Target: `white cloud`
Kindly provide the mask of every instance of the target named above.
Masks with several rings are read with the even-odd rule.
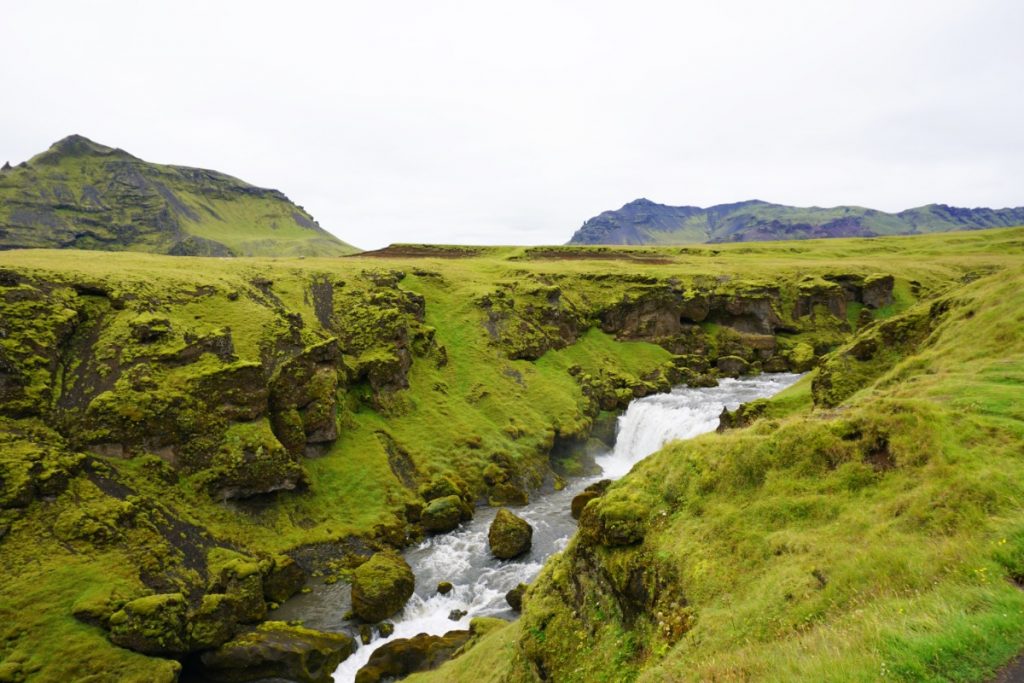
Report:
[[[370,249],[390,242],[563,243],[585,218],[640,196],[671,204],[708,204],[753,198],[805,205],[858,204],[893,210],[935,201],[972,206],[1023,205],[1024,44],[1018,38],[1024,6],[1014,0],[811,2],[481,2],[82,2],[50,0],[6,6],[0,32],[3,66],[0,70],[0,156],[17,163],[73,131],[155,161],[211,167],[287,193],[341,238]]]

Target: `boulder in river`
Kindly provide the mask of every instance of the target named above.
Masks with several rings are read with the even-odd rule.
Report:
[[[501,559],[510,559],[521,555],[531,548],[533,530],[529,523],[504,508],[499,510],[489,528],[488,539],[492,554]]]
[[[424,529],[431,532],[446,532],[455,529],[459,523],[472,518],[472,511],[458,495],[450,495],[431,500],[421,514],[421,523]]]
[[[442,595],[446,595],[450,593],[453,589],[453,584],[447,581],[440,581],[437,586],[437,592]]]
[[[403,607],[413,593],[415,579],[412,570],[403,558],[393,553],[380,552],[373,555],[370,560],[359,566],[352,575],[352,609],[357,616],[367,622],[379,622],[393,615]]]
[[[209,680],[233,683],[271,678],[281,678],[302,683],[329,683],[333,672],[355,649],[355,642],[346,634],[321,632],[280,622],[265,622],[253,630],[238,636],[217,649],[202,653],[200,661],[204,676]]]
[[[380,681],[403,677],[416,672],[426,671],[436,668],[446,661],[469,640],[471,633],[468,629],[449,632],[442,636],[421,633],[411,638],[396,639],[385,644],[373,652],[368,661],[357,673],[355,679],[356,683],[376,683]]]
[[[519,583],[516,587],[507,592],[505,598],[510,607],[516,612],[521,612],[523,600],[523,596],[528,587],[527,584]]]

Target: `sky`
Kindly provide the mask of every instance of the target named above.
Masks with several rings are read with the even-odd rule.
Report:
[[[0,31],[0,161],[21,162],[73,132],[152,161],[211,168],[284,192],[341,239],[371,250],[396,242],[499,244],[564,244],[585,219],[639,197],[673,205],[705,206],[754,198],[803,206],[859,205],[893,211],[934,202],[963,206],[1024,206],[1024,3],[1017,0],[650,1],[418,1],[337,2],[36,0],[4,3]]]

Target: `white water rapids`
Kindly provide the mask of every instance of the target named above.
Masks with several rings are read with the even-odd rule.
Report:
[[[716,429],[723,406],[734,410],[739,404],[776,394],[799,379],[799,374],[764,374],[756,377],[724,380],[714,388],[679,388],[633,401],[618,421],[615,449],[596,458],[604,473],[599,476],[575,479],[562,491],[541,496],[527,506],[513,510],[534,527],[532,549],[528,555],[507,562],[490,556],[486,533],[497,510],[478,507],[474,519],[448,534],[432,536],[404,554],[416,576],[416,591],[403,610],[391,620],[396,627],[392,636],[359,648],[333,675],[336,683],[349,683],[377,647],[395,638],[406,638],[425,633],[441,635],[451,630],[468,628],[470,617],[484,616],[516,617],[505,601],[505,593],[518,584],[532,582],[549,556],[563,549],[577,526],[570,514],[570,500],[586,486],[602,478],[616,479],[625,475],[638,462],[672,440],[689,438]],[[352,631],[342,619],[350,604],[347,585],[319,586],[312,593],[294,598],[272,617],[278,619],[302,618],[310,628]],[[444,597],[435,590],[439,581],[452,582],[454,590]],[[454,610],[464,610],[467,614],[455,622],[447,617]]]

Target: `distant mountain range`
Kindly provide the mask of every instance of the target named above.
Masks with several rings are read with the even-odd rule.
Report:
[[[669,206],[638,198],[615,211],[606,211],[586,221],[568,243],[573,245],[613,244],[617,245],[674,244],[780,240],[861,236],[902,235],[1024,225],[1024,207],[1001,209],[976,208],[970,209],[932,204],[895,213],[888,213],[863,207],[845,206],[830,208],[788,206],[753,200],[704,208],[692,206]]]
[[[52,145],[48,150],[13,168],[7,163],[0,171],[0,249],[29,248],[67,248],[140,251],[180,255],[236,256],[327,256],[353,253],[358,250],[323,230],[310,214],[276,190],[259,188],[217,171],[149,163],[121,150],[102,145],[74,134]]]

